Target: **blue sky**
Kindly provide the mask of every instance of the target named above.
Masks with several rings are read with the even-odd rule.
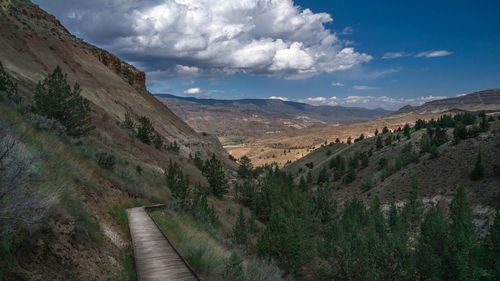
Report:
[[[328,1],[254,0],[238,1],[190,0],[114,1],[110,0],[68,1],[35,0],[39,5],[55,15],[74,33],[86,40],[109,50],[147,72],[149,91],[180,95],[229,99],[240,98],[280,98],[318,104],[376,107],[395,109],[406,104],[419,104],[429,100],[500,86],[500,1]]]

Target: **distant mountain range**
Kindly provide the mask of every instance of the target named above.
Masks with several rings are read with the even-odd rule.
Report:
[[[500,111],[500,89],[490,89],[481,91],[446,99],[437,100],[428,102],[420,106],[406,106],[395,112],[393,114],[408,113],[426,114],[435,113],[439,113],[454,110],[477,111]]]
[[[293,117],[301,117],[306,116],[311,119],[316,119],[325,122],[347,122],[367,120],[383,116],[392,112],[381,108],[373,109],[368,109],[360,107],[328,106],[329,105],[319,106],[315,106],[304,103],[289,101],[285,101],[278,99],[238,99],[234,100],[212,99],[202,99],[191,97],[183,97],[167,94],[157,94],[156,96],[162,99],[171,100],[177,100],[177,105],[183,104],[181,101],[198,104],[209,107],[222,108],[236,108],[245,111],[261,111],[270,114],[284,114]]]
[[[171,110],[198,131],[213,133],[220,137],[233,137],[238,138],[257,137],[265,135],[280,133],[291,133],[301,129],[335,123],[348,123],[372,120],[392,113],[383,109],[368,109],[357,107],[329,106],[314,106],[303,103],[273,99],[244,99],[234,100],[202,99],[191,97],[182,97],[166,94],[157,94],[157,98],[167,105]]]

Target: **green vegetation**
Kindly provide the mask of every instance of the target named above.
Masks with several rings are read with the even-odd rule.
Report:
[[[165,234],[193,269],[206,280],[227,280],[250,281],[258,280],[261,281],[277,281],[282,280],[280,269],[271,263],[256,258],[251,256],[243,256],[238,249],[233,249],[225,245],[224,239],[214,232],[205,231],[206,227],[185,214],[181,213],[174,213],[168,210],[166,212],[162,211],[154,211],[150,213],[151,216]]]
[[[72,88],[67,81],[67,75],[63,73],[59,66],[48,77],[38,83],[35,90],[35,112],[48,118],[56,120],[64,126],[68,135],[74,137],[78,137],[86,135],[95,128],[92,124],[90,113],[90,109],[89,102],[81,96],[81,91],[80,87],[76,82]]]
[[[217,197],[222,197],[223,194],[227,193],[228,187],[227,183],[225,179],[225,175],[224,168],[220,160],[216,159],[215,153],[210,160],[206,160],[204,165],[203,172],[204,176],[207,178],[209,185],[210,192]]]

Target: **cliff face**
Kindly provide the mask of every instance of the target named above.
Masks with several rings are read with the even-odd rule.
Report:
[[[96,48],[92,48],[91,51],[94,56],[98,58],[98,60],[114,72],[122,77],[131,85],[140,90],[146,91],[145,79],[146,81],[145,73],[126,63],[121,60],[116,56],[108,52],[101,49]]]
[[[80,41],[79,43],[82,43],[82,47],[87,48],[91,54],[95,56],[100,62],[124,79],[129,84],[139,90],[147,92],[145,82],[146,80],[145,73],[137,69],[133,66],[123,61],[116,56],[104,50],[91,45],[84,42],[72,35],[61,23],[57,18],[49,14],[35,5],[29,3],[29,1],[22,1],[0,0],[0,7],[10,16],[22,22],[27,26],[33,25],[44,29],[51,32],[52,35],[56,35],[60,38],[69,38]]]

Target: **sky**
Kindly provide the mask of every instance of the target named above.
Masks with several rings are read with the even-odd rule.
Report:
[[[257,98],[273,98],[304,102],[315,105],[337,105],[373,108],[379,107],[394,110],[408,104],[417,105],[431,100],[460,95],[484,89],[500,87],[500,1],[492,0],[388,1],[350,0],[130,0],[33,0],[37,4],[54,15],[75,35],[91,43],[108,50],[147,73],[147,88],[153,93],[169,93],[174,95],[224,99]]]

